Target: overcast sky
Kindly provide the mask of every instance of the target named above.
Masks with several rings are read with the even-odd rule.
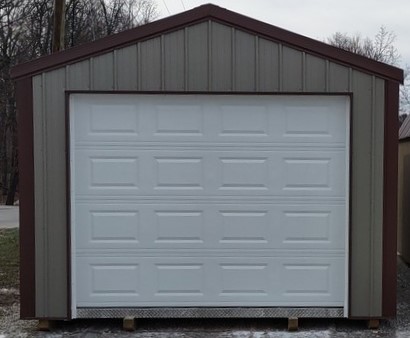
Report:
[[[401,56],[400,66],[410,65],[410,0],[297,0],[214,0],[210,1],[194,0],[156,0],[162,17],[181,12],[198,6],[211,2],[218,6],[226,8],[299,34],[323,41],[327,37],[338,31],[350,34],[359,33],[363,36],[368,36],[372,38],[376,35],[380,26],[384,25],[389,31],[393,31],[396,36],[395,45]]]

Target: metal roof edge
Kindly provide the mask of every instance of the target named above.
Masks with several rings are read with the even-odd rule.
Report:
[[[402,69],[361,56],[304,36],[243,15],[212,4],[206,4],[190,10],[115,34],[56,53],[41,57],[37,59],[17,65],[11,69],[11,77],[15,79],[34,75],[46,70],[60,67],[95,55],[104,53],[119,47],[170,31],[199,22],[213,19],[234,27],[239,28],[298,49],[302,49],[314,54],[349,66],[367,72],[374,74],[386,79],[403,83],[404,74]]]

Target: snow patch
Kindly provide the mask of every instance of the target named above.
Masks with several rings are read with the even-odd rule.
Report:
[[[18,290],[14,288],[9,289],[5,288],[1,288],[0,291],[0,293],[5,294],[17,294],[18,292]],[[2,338],[1,335],[0,338]]]

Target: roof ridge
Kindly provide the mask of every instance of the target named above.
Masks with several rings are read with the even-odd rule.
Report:
[[[54,69],[96,55],[102,54],[123,46],[129,45],[138,41],[142,41],[155,36],[184,27],[211,19],[264,37],[297,49],[306,50],[314,55],[330,59],[336,62],[391,80],[403,83],[403,70],[341,49],[322,42],[249,17],[212,4],[205,4],[187,11],[115,34],[56,53],[44,56],[34,60],[20,64],[12,68],[11,75],[15,79],[34,75],[46,70]]]

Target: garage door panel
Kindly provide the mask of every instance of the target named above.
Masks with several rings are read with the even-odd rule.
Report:
[[[193,249],[201,251],[209,249],[261,249],[284,250],[304,249],[325,250],[344,250],[344,229],[340,222],[345,212],[345,205],[341,205],[263,204],[252,205],[244,203],[232,204],[209,203],[159,204],[149,204],[122,202],[108,204],[99,204],[77,203],[76,208],[76,241],[78,250],[84,253],[88,250],[101,249],[147,249],[151,248],[164,249]]]
[[[242,151],[235,149],[225,151],[205,149],[177,151],[149,150],[114,150],[88,149],[79,148],[76,153],[75,161],[76,191],[77,195],[136,195],[140,196],[187,195],[220,196],[239,195],[314,196],[343,197],[345,193],[345,153],[341,151],[302,151],[298,150]]]
[[[81,306],[87,303],[100,304],[104,302],[107,304],[113,301],[125,304],[134,304],[140,300],[142,291],[140,282],[141,268],[141,262],[135,258],[118,258],[106,257],[102,258],[88,257],[81,257],[76,259],[77,279],[76,284],[82,287],[77,288],[77,298],[81,301],[77,304]]]
[[[298,143],[335,144],[344,145],[345,133],[339,126],[346,124],[346,98],[316,96],[312,98],[293,97],[291,106],[288,99],[277,98],[273,101],[271,97],[261,96],[238,96],[232,97],[224,95],[219,97],[203,95],[179,95],[164,97],[156,96],[154,101],[152,95],[122,95],[118,97],[111,95],[95,95],[95,101],[86,100],[79,95],[72,95],[71,108],[79,112],[74,121],[77,144],[96,142],[153,142],[157,141],[177,142],[189,140],[195,142],[220,142],[224,143],[235,142],[258,143],[262,142],[275,143]]]
[[[72,228],[76,305],[80,307],[207,306],[344,306],[346,273],[345,268],[346,251],[345,244],[348,209],[348,118],[349,100],[343,96],[197,95],[129,95],[71,94],[70,99],[70,137]]]
[[[284,259],[281,263],[279,274],[279,286],[281,297],[291,303],[297,299],[302,302],[313,302],[324,301],[332,299],[332,295],[339,293],[343,290],[344,282],[344,261],[343,257],[336,258],[331,261],[324,259],[313,259],[309,257],[294,259]]]
[[[338,306],[343,305],[343,294],[339,281],[341,277],[339,271],[344,262],[342,257],[319,258],[315,257],[274,258],[260,257],[205,257],[139,257],[137,262],[132,257],[79,257],[78,262],[78,284],[82,286],[80,307],[95,306],[189,306],[203,305],[208,306],[233,306],[245,303],[249,306],[284,306],[288,305],[301,306],[313,306],[317,305]],[[151,276],[150,281],[144,280],[143,276]]]

